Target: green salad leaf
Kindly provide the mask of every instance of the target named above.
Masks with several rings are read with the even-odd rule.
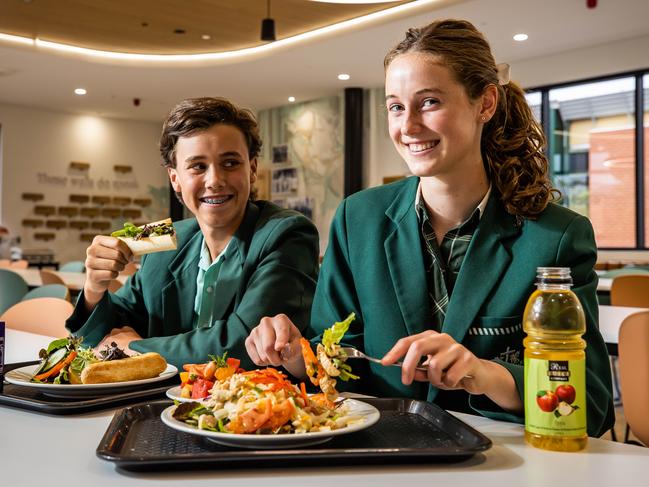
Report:
[[[355,318],[355,313],[353,312],[343,321],[334,323],[334,325],[323,332],[322,343],[328,355],[333,355],[332,346],[339,344],[344,335],[347,331],[351,323]]]
[[[74,358],[69,367],[72,372],[79,376],[85,367],[90,364],[98,361],[92,349],[88,347],[87,348],[79,347],[77,350],[77,356]]]
[[[130,222],[126,222],[123,229],[117,230],[111,233],[111,237],[127,237],[132,238],[136,237],[142,233],[142,229],[136,226]]]

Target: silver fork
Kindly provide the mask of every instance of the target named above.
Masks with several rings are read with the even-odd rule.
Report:
[[[347,354],[348,358],[360,358],[365,359],[369,361],[381,364],[381,360],[367,355],[359,350],[352,347],[341,347],[341,350]],[[425,372],[428,370],[424,362],[416,367],[416,370]],[[404,363],[399,361],[389,365],[395,366],[402,367]],[[474,378],[470,375],[466,375],[463,379],[471,379]]]
[[[367,355],[359,350],[352,347],[341,347],[341,350],[350,358],[358,358],[365,359],[369,361],[381,364],[381,360]],[[389,365],[400,367],[404,366],[402,362],[396,362]],[[427,368],[420,364],[416,369],[422,371],[427,371]]]

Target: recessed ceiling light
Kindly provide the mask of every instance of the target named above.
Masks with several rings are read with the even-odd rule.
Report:
[[[78,95],[86,95],[87,91],[86,89],[82,88],[76,88],[74,91],[75,94]]]
[[[201,39],[206,40],[210,40],[211,38],[211,36],[207,34],[203,34],[201,37]]]
[[[513,38],[516,41],[522,42],[528,39],[528,35],[523,33],[521,33],[514,35]]]
[[[338,75],[338,79],[341,80],[348,80],[350,79],[350,75],[345,73],[342,73]]]
[[[296,100],[294,96],[289,96],[288,99],[289,102],[292,103],[296,101],[294,100]]]

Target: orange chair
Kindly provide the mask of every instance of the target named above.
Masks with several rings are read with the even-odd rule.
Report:
[[[63,337],[68,336],[69,332],[65,329],[65,322],[74,310],[74,306],[68,301],[58,298],[44,297],[31,299],[17,303],[3,313],[0,317],[0,321],[4,321],[7,327],[10,328],[46,336],[55,337]]]
[[[618,346],[619,356],[620,381],[622,389],[624,413],[628,426],[635,436],[641,440],[647,447],[649,444],[649,311],[631,314],[623,322],[620,329]],[[628,439],[628,431],[625,437],[625,443]]]
[[[16,268],[25,269],[28,267],[28,261],[23,259],[21,260],[13,261],[10,263],[10,267]]]
[[[0,267],[10,267],[11,263],[12,262],[8,259],[0,259]]]
[[[610,297],[612,306],[617,306],[638,307],[649,308],[649,274],[630,274],[628,275],[620,275],[614,278],[611,285]]]
[[[61,284],[65,285],[65,281],[55,272],[48,270],[40,270],[40,274],[43,285],[52,284]]]

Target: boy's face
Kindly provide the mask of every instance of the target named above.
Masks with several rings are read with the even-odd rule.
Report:
[[[181,194],[183,202],[197,219],[204,234],[217,238],[231,236],[239,226],[243,218],[251,190],[251,186],[256,180],[257,161],[249,159],[248,149],[244,135],[237,127],[224,124],[217,124],[207,129],[186,137],[179,137],[175,150],[176,168],[168,168],[169,177],[174,190]]]

